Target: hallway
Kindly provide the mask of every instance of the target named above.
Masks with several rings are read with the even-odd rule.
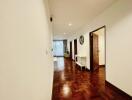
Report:
[[[105,83],[105,71],[104,67],[102,67],[98,70],[94,72],[84,71],[86,70],[81,71],[80,68],[75,65],[74,61],[71,61],[71,59],[65,59],[62,57],[58,57],[60,58],[56,58],[56,60],[54,63],[54,76],[53,87],[52,100],[130,100],[130,98],[125,97],[122,95],[111,89],[108,84]]]

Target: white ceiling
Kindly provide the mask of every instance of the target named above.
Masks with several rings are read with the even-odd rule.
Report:
[[[74,33],[82,27],[84,25],[89,23],[87,22],[89,22],[102,12],[107,8],[114,2],[117,0],[49,0],[50,7],[51,13],[52,18],[53,16],[53,29],[54,35],[61,35],[65,33],[67,34],[71,34]],[[67,25],[71,23],[72,24],[71,26]]]

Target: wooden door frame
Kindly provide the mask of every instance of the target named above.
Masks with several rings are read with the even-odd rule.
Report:
[[[72,60],[72,41],[70,41],[70,57]]]
[[[104,51],[105,55],[105,67],[106,65],[106,26],[105,25],[101,27],[91,32],[90,32],[89,36],[90,48],[90,71],[93,71],[93,38],[91,37],[93,34],[95,32],[103,28],[104,28],[104,39],[105,45],[104,43],[105,49]]]
[[[74,39],[74,61],[76,59],[75,56],[75,50],[77,55],[77,47],[78,49],[77,44],[77,39]],[[75,40],[76,42],[76,50],[75,47]]]

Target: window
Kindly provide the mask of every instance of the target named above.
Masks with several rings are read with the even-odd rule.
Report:
[[[56,56],[64,56],[64,50],[63,41],[59,41],[61,40],[57,41],[53,41],[53,55]]]

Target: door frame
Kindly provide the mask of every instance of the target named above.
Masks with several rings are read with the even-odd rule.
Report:
[[[78,50],[77,43],[77,39],[74,39],[74,60],[76,60],[75,54],[76,56],[77,54],[77,48]],[[76,40],[76,44],[75,42]]]
[[[104,43],[105,48],[104,46],[105,50],[104,49],[105,57],[105,67],[106,65],[106,26],[105,25],[89,33],[89,37],[90,49],[90,71],[93,71],[93,38],[92,37],[93,33],[103,28],[104,28],[104,39],[105,45]]]
[[[72,41],[70,41],[70,57],[72,60]]]

